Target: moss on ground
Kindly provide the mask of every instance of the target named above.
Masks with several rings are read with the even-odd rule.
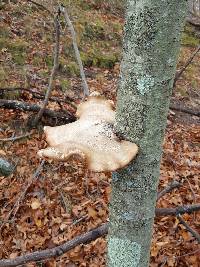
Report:
[[[187,33],[188,32],[184,32],[182,35],[182,37],[181,44],[185,46],[198,46],[200,43],[200,39]]]
[[[185,46],[198,46],[200,43],[200,38],[197,34],[193,26],[187,23],[185,26],[184,33],[183,31],[182,37],[181,44]]]

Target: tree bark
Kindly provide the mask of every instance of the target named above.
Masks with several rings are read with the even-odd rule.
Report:
[[[112,194],[110,208],[110,227],[108,239],[108,267],[145,267],[149,266],[149,254],[151,242],[152,228],[154,218],[157,193],[162,146],[170,96],[172,91],[173,81],[175,73],[177,56],[179,49],[181,30],[183,27],[186,10],[187,0],[156,0],[152,1],[146,0],[127,0],[127,8],[123,47],[123,58],[121,66],[121,74],[118,95],[116,119],[116,132],[125,138],[136,143],[139,147],[139,153],[136,159],[127,167],[117,172],[113,173],[112,186]]]

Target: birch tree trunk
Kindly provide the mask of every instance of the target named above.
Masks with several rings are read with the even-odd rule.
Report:
[[[123,58],[121,66],[121,74],[118,95],[116,122],[116,131],[125,138],[138,144],[139,148],[139,153],[136,159],[126,168],[113,174],[112,187],[112,194],[110,208],[110,227],[108,239],[108,267],[147,267],[149,264],[149,255],[156,198],[157,187],[159,178],[160,161],[165,127],[170,98],[176,66],[176,62],[179,49],[181,31],[183,27],[187,4],[187,0],[156,0],[152,1],[148,0],[127,0],[126,22],[124,31]]]

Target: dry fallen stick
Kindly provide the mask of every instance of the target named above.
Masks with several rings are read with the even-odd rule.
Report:
[[[35,261],[39,261],[53,257],[58,257],[62,255],[66,252],[72,249],[81,244],[85,244],[97,239],[98,238],[103,236],[107,234],[108,228],[108,224],[103,224],[103,225],[99,227],[77,237],[63,244],[50,249],[40,250],[42,251],[36,251],[32,253],[28,253],[22,256],[17,257],[14,259],[6,259],[0,260],[0,267],[11,267],[20,265],[25,264],[29,262]]]
[[[170,109],[181,112],[189,114],[195,116],[200,117],[200,111],[198,110],[192,110],[186,107],[184,107],[180,105],[174,104],[170,104]]]
[[[73,45],[77,62],[79,66],[80,72],[81,77],[83,86],[84,98],[86,97],[84,96],[89,96],[90,93],[89,90],[85,75],[82,62],[79,51],[77,43],[76,34],[75,30],[74,29],[73,25],[68,15],[66,8],[62,6],[60,6],[60,9],[64,16],[65,21],[67,26],[68,26],[71,33]]]
[[[180,187],[182,185],[179,181],[175,180],[174,180],[168,184],[162,191],[158,192],[157,196],[157,200],[158,200],[164,196],[165,194],[170,192],[174,189]]]
[[[56,15],[54,23],[55,27],[56,44],[55,45],[54,60],[53,67],[51,73],[49,81],[48,89],[47,90],[43,104],[41,108],[35,118],[33,124],[35,127],[41,118],[48,103],[49,98],[53,87],[53,81],[55,77],[57,69],[58,69],[59,47],[60,49],[60,32],[59,15],[60,11],[58,9],[57,15]]]
[[[187,230],[188,231],[196,238],[199,244],[200,244],[200,235],[188,225],[184,219],[178,214],[177,217],[179,219],[180,223],[184,225]]]
[[[53,16],[53,15],[49,9],[43,5],[35,1],[31,0],[26,0],[31,3],[32,3],[37,6],[41,9],[45,10],[46,11],[52,16]]]
[[[0,108],[12,109],[16,109],[24,111],[31,111],[36,112],[40,110],[40,106],[35,104],[31,104],[24,102],[13,100],[8,100],[0,99]],[[48,109],[45,109],[43,115],[49,117],[58,119],[66,122],[67,123],[75,121],[75,119],[74,115],[73,115],[67,111],[65,112],[59,112]]]
[[[63,244],[50,249],[47,249],[30,253],[28,253],[22,256],[17,257],[14,259],[4,259],[0,260],[0,267],[12,267],[28,263],[29,262],[36,261],[41,261],[50,258],[54,257],[58,257],[69,251],[77,246],[81,244],[86,244],[97,239],[97,238],[105,236],[108,232],[109,223],[106,223],[84,234],[78,236],[71,240],[66,242]],[[181,213],[180,211],[180,214],[194,211],[194,207],[197,209],[197,204],[196,207],[195,207],[190,206],[187,206],[187,209],[183,208],[184,207],[179,207],[175,209],[163,209],[165,208],[156,209],[156,216],[174,215],[178,215],[178,213],[176,214],[169,212],[169,210],[179,210],[183,212]],[[200,204],[198,204],[198,209],[199,211],[200,209]],[[168,210],[168,214],[166,214],[166,210]],[[165,212],[162,211],[165,210]]]
[[[179,214],[181,215],[185,213],[191,213],[197,211],[199,211],[200,209],[200,204],[193,204],[195,205],[191,205],[179,206],[175,208],[157,208],[155,211],[156,216],[166,216],[170,215],[173,216],[177,216]]]
[[[28,182],[26,186],[18,198],[13,207],[7,216],[7,219],[6,217],[5,221],[9,221],[11,217],[11,215],[13,216],[12,221],[15,217],[17,212],[18,212],[20,204],[23,200],[28,190],[34,181],[37,180],[37,179],[41,172],[43,168],[45,161],[46,160],[42,160],[38,167],[37,168],[35,172],[31,178]],[[1,230],[5,224],[5,222],[3,222],[0,227],[0,232]]]
[[[4,87],[6,88],[0,88],[0,92],[3,91],[24,91],[32,94],[34,98],[40,99],[44,99],[45,98],[45,94],[37,91],[35,91],[31,89],[20,87],[16,87],[10,88]],[[75,109],[77,108],[75,104],[74,103],[74,99],[68,96],[63,96],[63,98],[53,97],[49,97],[49,101],[51,101],[59,103],[59,102],[61,103],[65,103],[70,105]]]
[[[0,139],[0,142],[9,142],[9,141],[13,142],[17,140],[21,140],[20,139],[28,137],[34,133],[26,133],[28,134],[17,136],[16,136],[8,138]]]

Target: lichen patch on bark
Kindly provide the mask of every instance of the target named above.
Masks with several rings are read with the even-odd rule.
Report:
[[[140,260],[140,257],[141,247],[139,244],[135,242],[131,242],[130,240],[126,239],[116,238],[114,237],[110,239],[108,250],[110,251],[109,255],[110,259],[110,266],[114,267],[118,266],[125,267],[137,267]]]

